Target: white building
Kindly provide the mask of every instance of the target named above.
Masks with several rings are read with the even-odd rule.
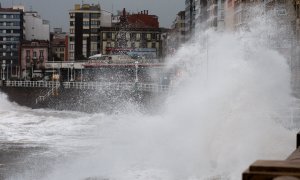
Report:
[[[25,39],[28,40],[50,40],[50,26],[49,21],[44,20],[39,16],[37,12],[30,11],[24,13],[25,27]]]

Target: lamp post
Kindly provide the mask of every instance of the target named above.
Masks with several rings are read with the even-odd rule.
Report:
[[[7,69],[6,74],[6,78],[7,76],[6,80],[9,80],[8,76],[9,74],[8,70],[9,72],[8,68],[9,64],[8,63],[7,67],[6,71]]]
[[[74,63],[71,63],[71,77],[70,81],[74,81],[73,77],[73,73]]]
[[[10,77],[11,79],[12,77],[12,72],[13,60],[11,60],[10,63],[11,68],[9,69],[11,69],[10,72],[11,70]]]
[[[138,61],[135,61],[135,83],[138,83]]]
[[[81,65],[81,83],[83,80],[83,69]]]
[[[2,80],[5,80],[5,73],[6,63],[5,65],[6,61],[4,59],[2,62],[1,68],[2,66]]]

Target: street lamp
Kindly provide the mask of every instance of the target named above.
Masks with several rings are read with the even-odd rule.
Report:
[[[12,79],[12,72],[13,60],[11,60],[10,63],[11,69],[10,67],[11,71],[10,76]]]
[[[6,62],[4,59],[2,62],[1,68],[2,66],[2,80],[5,80],[5,74]]]
[[[70,81],[74,81],[73,77],[73,73],[74,63],[71,63],[71,77]]]
[[[138,83],[138,61],[135,61],[135,83]]]

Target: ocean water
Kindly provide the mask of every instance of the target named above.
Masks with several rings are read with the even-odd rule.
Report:
[[[145,113],[140,111],[136,104],[125,103],[126,108],[112,113],[99,113],[89,114],[80,112],[58,111],[43,109],[33,109],[22,107],[8,101],[5,94],[0,94],[0,152],[9,156],[0,156],[0,171],[5,172],[3,178],[11,180],[64,180],[68,179],[89,180],[174,180],[223,179],[241,179],[242,172],[253,162],[258,159],[285,159],[295,148],[296,133],[299,129],[291,123],[290,118],[284,114],[291,106],[294,100],[291,95],[290,80],[290,68],[286,58],[276,51],[269,47],[265,38],[267,33],[274,30],[271,25],[258,26],[264,24],[264,18],[257,18],[246,32],[232,33],[208,31],[199,31],[191,42],[185,44],[173,55],[167,59],[170,68],[177,64],[181,65],[177,76],[172,81],[174,88],[163,103],[162,109],[156,113]]]

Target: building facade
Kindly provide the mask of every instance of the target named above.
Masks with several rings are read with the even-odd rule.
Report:
[[[51,32],[50,39],[50,55],[51,59],[49,60],[58,61],[68,61],[68,37],[67,33],[64,32],[63,33],[61,28],[54,28],[54,32]]]
[[[166,37],[164,40],[167,47],[165,48],[164,48],[167,52],[168,54],[172,54],[184,43],[186,39],[185,34],[186,33],[185,28],[186,24],[185,23],[185,11],[179,11],[174,21],[173,22],[170,30],[166,36]]]
[[[134,52],[141,55],[143,54],[146,58],[151,59],[160,57],[161,53],[161,37],[160,39],[161,31],[159,28],[155,29],[151,28],[125,28],[127,29],[116,27],[102,27],[100,31],[101,46],[101,54],[114,54]]]
[[[19,54],[20,50],[20,42],[23,40],[24,36],[24,28],[23,9],[11,8],[0,8],[0,57],[1,63],[6,64],[11,66],[15,69],[18,66],[20,58]]]
[[[81,6],[80,4],[76,4],[74,9],[69,12],[70,21],[69,34],[69,59],[74,61],[87,59],[90,56],[99,53],[100,46],[99,31],[101,24],[101,10],[100,5],[94,5],[84,4]]]
[[[33,41],[23,41],[21,47],[21,69],[22,75],[25,79],[29,79],[34,77],[34,71],[40,71],[44,69],[45,65],[45,63],[49,61],[48,60],[49,41],[35,40],[31,40]]]
[[[33,11],[29,11],[24,13],[25,27],[25,39],[29,41],[32,40],[44,40],[49,41],[50,39],[50,26],[49,21],[45,20],[42,19],[37,12]]]
[[[150,15],[147,10],[142,11],[137,14],[128,14],[124,8],[122,14],[119,19],[121,21],[113,27],[100,27],[100,53],[103,54],[134,53],[131,55],[142,56],[147,59],[152,59],[160,57],[162,53],[161,39],[161,35],[162,29],[159,28],[158,16],[154,15]]]
[[[191,37],[194,31],[195,27],[195,0],[185,0],[185,24],[186,40],[189,40]]]

